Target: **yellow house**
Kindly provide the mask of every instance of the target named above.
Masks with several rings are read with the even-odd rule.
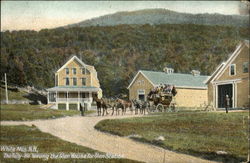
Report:
[[[61,109],[67,109],[65,110],[74,109],[79,109],[80,103],[85,104],[90,107],[93,100],[92,95],[96,93],[100,99],[102,96],[102,91],[100,87],[99,81],[97,77],[97,73],[94,67],[86,64],[81,61],[77,56],[73,56],[59,69],[55,72],[55,87],[47,89],[48,93],[47,98],[49,104],[54,103],[56,107],[54,108]]]
[[[245,40],[240,43],[239,44],[236,49],[231,55],[226,62],[221,63],[210,77],[205,82],[208,86],[208,102],[215,108],[225,108],[225,96],[228,95],[231,100],[230,103],[230,107],[235,108],[249,108],[249,71],[249,41]]]
[[[200,71],[193,70],[190,74],[174,73],[174,70],[170,68],[164,68],[164,72],[149,71],[141,70],[137,73],[128,87],[129,91],[129,99],[131,100],[133,99],[146,100],[146,98],[151,89],[162,84],[166,84],[175,85],[175,86],[177,90],[177,95],[175,96],[175,100],[178,107],[200,107],[205,104],[207,104],[207,87],[203,82],[209,77],[207,76],[200,75]]]

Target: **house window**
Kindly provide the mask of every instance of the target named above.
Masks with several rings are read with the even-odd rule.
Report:
[[[74,77],[73,80],[73,85],[76,86],[77,84],[77,78]]]
[[[70,83],[68,76],[66,79],[65,77],[65,85],[69,85]]]
[[[230,75],[236,75],[236,65],[235,64],[231,64],[230,67]]]
[[[243,65],[243,73],[248,73],[249,71],[249,63],[248,62],[244,62]]]
[[[65,73],[68,74],[69,74],[69,68],[65,68]]]
[[[73,75],[74,74],[76,74],[76,68],[72,68]]]
[[[84,68],[82,68],[82,74],[86,74],[86,69]]]
[[[82,78],[82,85],[85,86],[86,84],[86,78]]]

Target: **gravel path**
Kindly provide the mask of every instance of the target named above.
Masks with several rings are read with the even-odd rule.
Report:
[[[1,125],[22,125],[22,124],[30,126],[33,124],[39,128],[43,132],[49,133],[62,139],[80,145],[84,146],[107,153],[117,154],[121,155],[125,158],[142,161],[150,163],[163,163],[164,155],[165,152],[165,163],[199,163],[212,162],[188,155],[178,153],[163,149],[155,146],[134,141],[130,139],[125,137],[121,137],[101,132],[94,129],[94,126],[100,121],[106,119],[110,119],[132,117],[139,117],[134,115],[127,115],[125,116],[112,116],[98,117],[94,116],[82,117],[78,116],[72,117],[67,117],[50,120],[41,120],[21,122],[15,121],[1,121]]]

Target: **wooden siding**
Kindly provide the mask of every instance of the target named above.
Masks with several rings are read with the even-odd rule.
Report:
[[[249,60],[249,47],[248,49],[245,45],[244,47],[240,53],[237,57],[237,58],[231,63],[236,65],[236,75],[229,75],[230,67],[230,65],[228,65],[228,66],[223,74],[217,79],[215,80],[217,81],[228,80],[244,78],[249,77],[249,74],[247,73],[243,73],[243,64],[244,62],[248,62]]]
[[[68,77],[70,81],[70,86],[73,86],[73,79],[74,77],[77,78],[77,86],[83,86],[82,83],[82,78],[86,78],[86,85],[84,86],[94,86],[99,88],[100,87],[99,82],[97,78],[97,76],[95,72],[94,73],[95,69],[93,68],[89,68],[93,66],[86,66],[89,72],[90,73],[84,74],[82,74],[82,68],[84,68],[82,65],[75,60],[72,60],[71,62],[66,65],[64,69],[63,69],[56,73],[56,75],[58,78],[57,82],[58,82],[57,86],[65,86],[65,78]],[[76,74],[73,74],[72,68],[76,68]],[[69,74],[66,74],[65,68],[67,68],[69,69]]]
[[[243,63],[245,62],[249,62],[249,46],[248,48],[245,44],[243,48],[241,51],[238,55],[233,61],[233,62],[231,63],[236,65],[236,75],[229,75],[230,67],[228,64],[224,72],[217,77],[218,78],[214,80],[214,82],[231,80],[238,79],[242,80],[241,81],[236,83],[235,86],[236,87],[235,90],[236,90],[235,95],[235,107],[249,107],[249,71],[248,73],[244,73],[243,70]],[[214,91],[212,83],[208,83],[208,100],[209,104],[212,103],[214,104],[215,103],[214,98]]]
[[[139,98],[138,97],[138,90],[145,90],[145,97],[147,96],[150,91],[153,87],[153,85],[140,73],[137,77],[132,85],[130,86],[129,91],[129,98],[130,100],[135,99]],[[144,81],[143,83],[139,84],[138,81]]]
[[[175,96],[177,107],[200,107],[205,105],[203,104],[208,104],[207,95],[207,90],[205,89],[193,89],[181,88],[177,88],[177,95]]]
[[[205,103],[207,104],[207,89],[191,89],[181,88],[177,88],[177,92],[178,92],[175,99],[178,107],[199,107]],[[129,91],[129,98],[130,100],[139,98],[138,97],[138,90],[145,90],[145,97],[147,96],[150,91],[154,86],[140,73],[137,77],[132,85],[130,86]],[[137,81],[144,81],[144,83],[141,83]]]

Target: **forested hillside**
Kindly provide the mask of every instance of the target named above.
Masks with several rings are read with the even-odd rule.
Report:
[[[78,27],[66,29],[62,28],[54,29],[49,30],[45,29],[38,32],[34,31],[11,31],[1,32],[1,78],[3,79],[5,71],[7,73],[9,82],[14,84],[25,85],[32,85],[45,88],[54,86],[54,71],[58,69],[71,55],[76,54],[87,64],[94,65],[98,73],[98,77],[105,95],[108,96],[127,92],[126,88],[133,77],[139,69],[150,70],[162,70],[165,65],[172,66],[176,72],[188,73],[193,69],[198,69],[203,74],[209,75],[221,61],[226,59],[228,55],[234,51],[236,46],[240,40],[248,38],[249,32],[247,28],[197,25],[124,25],[105,27],[88,27],[84,28]]]
[[[143,10],[132,11],[126,12],[119,12],[112,14],[102,16],[77,23],[69,25],[65,27],[77,27],[100,26],[111,26],[125,24],[149,24],[153,25],[166,24],[188,24],[211,25],[221,25],[228,26],[249,27],[249,16],[245,15],[246,16],[238,15],[233,15],[211,14],[198,14],[182,13],[169,10],[165,9],[145,9]]]

